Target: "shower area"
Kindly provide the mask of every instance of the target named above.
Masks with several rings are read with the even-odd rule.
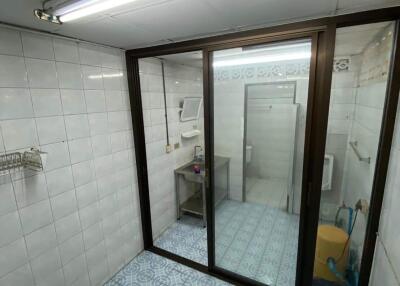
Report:
[[[244,201],[264,204],[287,211],[292,206],[293,192],[293,170],[298,106],[296,102],[296,81],[276,81],[278,82],[245,84],[245,108],[244,119],[245,123],[244,136],[243,168],[245,177],[243,183],[244,187],[243,191]]]

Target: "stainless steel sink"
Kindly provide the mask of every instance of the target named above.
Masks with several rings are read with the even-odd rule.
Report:
[[[205,167],[204,162],[199,162],[193,161],[175,170],[176,173],[181,174],[184,176],[185,180],[193,182],[200,183],[204,181],[205,173]],[[200,173],[195,173],[193,168],[196,165],[200,166]]]
[[[202,216],[204,226],[206,226],[206,201],[205,166],[204,161],[197,160],[193,160],[174,170],[175,171],[175,185],[177,205],[177,217],[181,218],[181,212],[186,212]],[[230,159],[225,157],[218,156],[214,156],[214,170],[219,170],[224,167],[226,171],[226,188],[214,188],[214,204],[216,205],[225,198],[229,198],[229,165]],[[185,199],[181,202],[180,187],[180,179],[190,182],[196,183],[201,185],[201,194],[196,191],[188,197],[186,196],[189,194],[185,194]],[[200,173],[194,173],[194,165],[198,165],[200,168]]]

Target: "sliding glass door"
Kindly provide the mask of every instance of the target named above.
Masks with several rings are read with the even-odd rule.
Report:
[[[213,38],[190,45],[170,45],[159,49],[142,50],[127,56],[134,130],[144,244],[144,248],[206,273],[246,285],[357,285],[367,285],[374,252],[393,132],[399,86],[394,77],[400,71],[398,23],[388,22],[348,27],[349,22],[336,22],[316,22],[314,26],[288,26],[291,30],[271,29],[267,32],[241,33],[234,37]]]
[[[200,50],[186,53],[180,53],[139,59],[142,108],[148,182],[151,235],[152,243],[155,247],[198,263],[202,265],[207,265],[207,236],[205,220],[204,164],[203,155],[204,143],[202,81],[202,54]]]
[[[295,285],[302,188],[306,124],[308,105],[312,42],[311,37],[275,43],[219,50],[212,53],[213,89],[213,148],[212,185],[211,190],[213,198],[215,267],[234,273],[249,279],[269,285]]]
[[[337,29],[334,66],[331,89],[331,95],[323,171],[319,220],[314,267],[314,285],[325,283],[345,285],[358,285],[360,277],[365,280],[361,273],[363,266],[363,257],[367,254],[365,250],[369,242],[367,230],[373,193],[373,188],[379,154],[379,146],[384,120],[385,105],[391,60],[393,50],[395,22],[381,22],[377,23],[341,28]]]

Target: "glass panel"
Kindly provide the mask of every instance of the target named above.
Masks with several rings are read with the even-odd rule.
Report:
[[[304,146],[305,124],[307,108],[311,45],[311,39],[259,46],[224,50],[213,53],[214,83],[214,130],[215,184],[214,188],[215,206],[215,242],[216,266],[269,285],[295,285],[301,189]]]
[[[327,137],[323,173],[322,192],[314,271],[314,285],[357,285],[368,214],[368,206],[370,200],[373,180],[386,91],[387,79],[392,48],[394,24],[389,22],[385,22],[337,29],[335,48],[335,54]]]
[[[167,55],[160,58],[147,58],[139,60],[139,64],[147,160],[153,237],[154,245],[173,253],[203,264],[207,265],[207,240],[204,211],[205,207],[204,192],[204,167],[203,156],[204,136],[203,117],[202,52],[196,52]],[[185,114],[181,114],[185,104]],[[166,125],[166,114],[168,119]]]

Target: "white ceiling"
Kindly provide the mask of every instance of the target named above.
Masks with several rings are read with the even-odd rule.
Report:
[[[400,0],[138,0],[111,10],[72,22],[59,25],[48,23],[34,19],[33,10],[41,7],[41,0],[2,0],[0,14],[0,21],[11,24],[37,29],[97,43],[126,49],[156,45],[219,34],[278,24],[323,16],[377,8],[387,6],[400,5]]]
[[[349,54],[354,55],[362,53],[365,48],[375,39],[377,35],[383,31],[391,22],[383,22],[381,23],[376,23],[365,25],[354,26],[350,27],[340,28],[337,31],[335,46],[335,56],[348,56]]]

